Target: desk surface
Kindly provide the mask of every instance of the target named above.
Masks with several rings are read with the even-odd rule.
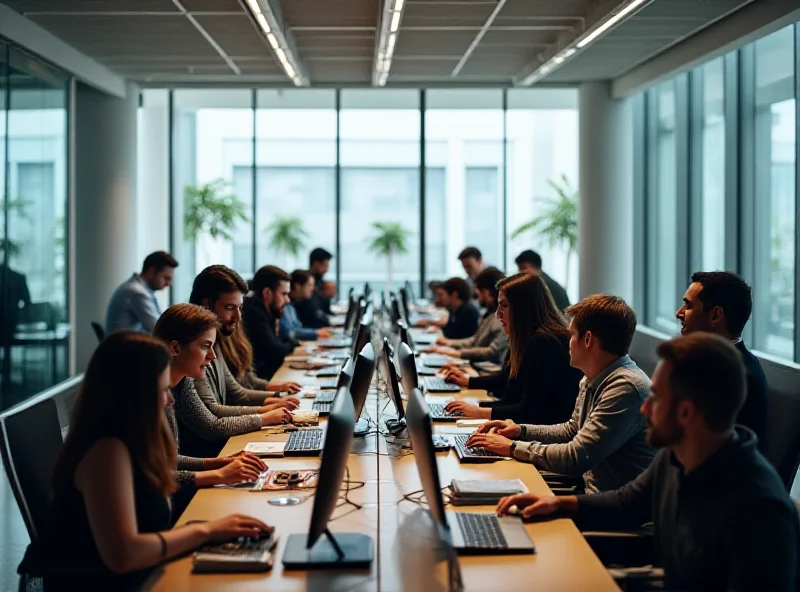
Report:
[[[363,506],[360,510],[346,504],[336,508],[330,527],[332,532],[355,532],[368,534],[374,539],[376,559],[369,570],[304,572],[283,570],[281,561],[288,534],[307,532],[314,502],[310,491],[292,492],[301,498],[309,497],[299,505],[283,507],[270,506],[267,499],[284,495],[278,492],[254,492],[217,488],[199,490],[178,523],[219,518],[234,512],[252,515],[276,527],[279,538],[272,571],[258,574],[191,575],[191,557],[185,557],[169,563],[151,579],[151,590],[176,592],[186,590],[262,591],[327,590],[446,590],[446,568],[429,532],[430,520],[418,505],[402,499],[403,494],[422,489],[413,456],[395,444],[387,444],[382,434],[374,433],[363,439],[355,439],[347,465],[351,482],[364,482],[363,486],[348,493],[348,499]],[[508,589],[516,589],[521,582],[536,582],[536,588],[548,590],[618,590],[613,581],[572,522],[561,520],[525,525],[537,549],[536,555],[482,556],[460,556],[459,561],[466,590],[490,590],[499,584]],[[533,466],[510,460],[482,465],[460,465],[453,450],[438,455],[440,476],[444,487],[454,477],[484,479],[520,478],[531,492],[549,493],[549,489]],[[363,414],[384,430],[380,412],[393,414],[394,406],[371,389]],[[231,437],[221,455],[236,453],[249,441],[286,439],[287,435],[266,435],[263,431]],[[311,468],[320,466],[320,459],[298,458],[266,459],[271,468]],[[276,374],[275,380],[313,384],[315,379],[285,365]],[[446,423],[434,423],[434,430],[439,433],[469,432]],[[449,508],[458,511],[493,512],[493,506]],[[463,391],[458,397],[471,399],[485,397],[484,391]],[[309,409],[313,401],[304,398],[300,407]]]

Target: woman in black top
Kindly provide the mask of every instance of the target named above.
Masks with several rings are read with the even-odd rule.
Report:
[[[503,370],[487,377],[468,377],[459,369],[447,370],[446,380],[464,388],[488,390],[500,400],[488,407],[481,407],[462,401],[452,401],[445,408],[449,411],[462,412],[467,418],[510,419],[547,425],[564,422],[570,418],[575,405],[582,373],[570,365],[568,325],[556,306],[544,281],[537,275],[521,273],[499,281],[497,285],[499,291],[497,317],[509,339],[509,350]]]
[[[87,368],[68,435],[55,468],[53,477],[54,497],[49,520],[38,549],[46,590],[124,590],[137,586],[146,576],[149,569],[166,560],[209,542],[256,535],[269,527],[256,519],[237,515],[210,522],[169,530],[170,510],[169,496],[176,486],[171,471],[175,465],[175,444],[163,420],[164,408],[170,401],[169,374],[170,352],[162,342],[151,336],[129,331],[120,331],[109,336],[98,346]]]

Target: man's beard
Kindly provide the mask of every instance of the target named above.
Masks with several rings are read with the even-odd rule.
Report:
[[[224,337],[228,337],[230,336],[235,332],[237,324],[234,324],[231,326],[224,324],[220,327],[219,331]]]
[[[647,442],[651,447],[668,447],[680,441],[683,436],[683,432],[675,418],[675,410],[673,409],[657,431],[648,419]]]

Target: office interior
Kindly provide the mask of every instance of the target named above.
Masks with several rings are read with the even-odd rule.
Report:
[[[528,248],[541,253],[545,271],[565,287],[572,301],[598,292],[619,295],[635,307],[639,323],[631,355],[648,374],[655,369],[655,345],[680,332],[675,315],[693,271],[723,269],[738,272],[753,288],[754,310],[742,337],[763,363],[770,390],[769,424],[784,434],[797,429],[789,419],[800,415],[800,247],[797,203],[800,180],[800,7],[792,0],[543,0],[405,1],[399,22],[384,17],[389,0],[258,0],[277,20],[275,46],[245,0],[136,0],[114,1],[3,0],[0,4],[0,289],[3,301],[0,412],[81,375],[98,342],[90,323],[102,321],[112,291],[140,267],[145,255],[163,248],[179,261],[172,287],[156,294],[161,308],[188,300],[192,280],[207,264],[224,263],[248,279],[263,264],[305,269],[309,249],[322,246],[334,255],[329,274],[341,296],[367,282],[378,292],[388,285],[386,262],[365,248],[374,222],[395,221],[407,229],[408,250],[391,261],[394,284],[409,281],[419,297],[428,295],[428,282],[464,275],[457,255],[467,244],[480,248],[486,262],[512,274],[516,255]],[[215,238],[187,222],[186,203],[193,190],[216,184],[235,198],[242,211],[231,231]],[[0,588],[7,589],[28,540],[5,474],[0,491],[0,572]],[[551,240],[523,226],[566,198],[576,200],[577,241]],[[294,253],[272,240],[276,223],[298,223],[304,245]],[[67,423],[69,401],[60,403]]]

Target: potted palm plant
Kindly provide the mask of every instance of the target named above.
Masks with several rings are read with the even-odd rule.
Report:
[[[382,257],[386,257],[387,267],[387,278],[386,289],[390,291],[392,288],[392,263],[394,254],[403,254],[408,252],[407,242],[411,232],[398,223],[392,222],[373,222],[372,227],[375,232],[369,240],[368,250],[373,253]]]
[[[184,238],[195,243],[201,235],[206,235],[215,240],[232,240],[234,231],[238,222],[249,222],[244,203],[233,194],[228,192],[228,183],[222,179],[217,179],[211,182],[194,187],[186,186],[184,190]],[[210,259],[206,250],[206,260]]]
[[[566,245],[567,252],[565,284],[565,290],[569,280],[572,255],[576,252],[578,232],[578,192],[572,188],[571,184],[566,175],[562,175],[559,181],[548,180],[548,184],[553,190],[554,196],[542,198],[544,202],[544,210],[542,214],[516,228],[511,235],[512,239],[530,231],[547,243],[551,247]]]
[[[269,247],[279,256],[283,255],[285,267],[288,264],[290,256],[297,257],[302,249],[305,247],[305,239],[309,236],[303,225],[302,220],[296,217],[290,217],[276,216],[270,224],[265,229],[269,236]]]

